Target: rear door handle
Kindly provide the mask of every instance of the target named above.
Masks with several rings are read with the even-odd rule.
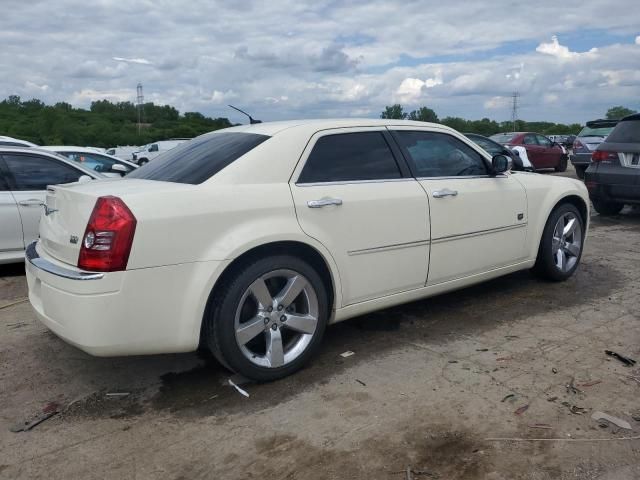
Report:
[[[450,196],[454,197],[458,195],[458,191],[446,188],[441,190],[435,191],[433,193],[433,197],[436,198],[442,198]]]
[[[320,208],[333,205],[338,206],[342,205],[343,201],[337,198],[328,198],[326,197],[321,199],[308,201],[307,204],[309,208]]]
[[[44,205],[44,201],[37,199],[28,199],[26,200],[20,201],[17,203],[21,206],[29,207],[32,206],[39,206],[37,207]]]

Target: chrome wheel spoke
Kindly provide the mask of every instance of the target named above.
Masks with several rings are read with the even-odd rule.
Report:
[[[288,280],[286,284],[276,297],[276,302],[286,308],[298,297],[307,284],[306,279],[300,275],[296,275]]]
[[[266,336],[266,356],[270,367],[278,367],[284,365],[284,354],[282,338],[280,329],[269,329]]]
[[[565,238],[573,234],[577,226],[577,220],[575,217],[570,219],[564,227],[562,234],[563,238]]]
[[[263,278],[259,278],[253,282],[249,288],[249,290],[252,295],[260,305],[264,308],[272,306],[273,299],[269,291]]]
[[[282,326],[295,331],[306,334],[314,334],[317,324],[317,318],[311,315],[287,315],[286,323]]]
[[[567,243],[564,248],[565,251],[574,257],[578,257],[578,256],[580,252],[580,246],[572,243]]]
[[[236,337],[239,344],[244,345],[250,341],[258,335],[263,332],[265,327],[263,319],[260,317],[255,317],[250,320],[246,322],[241,324],[239,328],[236,329]]]
[[[566,257],[563,249],[558,249],[556,253],[556,266],[562,271],[564,271],[566,263]]]

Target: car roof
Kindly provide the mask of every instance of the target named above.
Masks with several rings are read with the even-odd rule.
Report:
[[[636,113],[636,114],[629,115],[621,119],[620,121],[633,121],[640,120],[640,113]]]
[[[0,141],[7,141],[20,142],[25,144],[25,146],[30,146],[32,147],[39,146],[31,142],[13,137],[7,136],[1,136],[0,134]]]
[[[617,119],[596,119],[598,120],[587,121],[586,124],[587,127],[592,128],[613,127],[621,120]]]
[[[4,152],[9,153],[24,153],[31,154],[35,153],[54,158],[75,168],[82,171],[87,175],[94,178],[105,178],[105,176],[95,171],[85,168],[77,162],[70,160],[54,151],[49,150],[39,147],[27,147],[5,146],[0,145],[0,153]]]

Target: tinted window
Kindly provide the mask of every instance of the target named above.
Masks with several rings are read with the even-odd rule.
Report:
[[[381,132],[358,132],[323,136],[317,140],[309,156],[302,172],[298,180],[299,183],[309,183],[392,179],[401,177],[401,173],[390,149]]]
[[[20,155],[16,154],[12,155],[4,154],[3,157],[9,172],[12,188],[16,190],[45,190],[47,185],[52,185],[76,182],[84,173],[62,162],[49,158],[30,155]]]
[[[417,177],[442,177],[474,175],[487,175],[486,162],[481,155],[470,147],[452,136],[447,134],[430,132],[396,131],[395,134],[405,152],[412,162]]]
[[[523,140],[523,144],[526,145],[537,145],[537,143],[535,135],[531,134],[528,134],[524,136]]]
[[[236,160],[271,137],[268,136],[248,133],[232,132],[219,132],[221,133],[206,134],[184,143],[162,154],[152,161],[128,174],[125,178],[135,178],[191,184],[199,184],[205,181]]]
[[[603,138],[610,134],[614,127],[613,126],[601,127],[593,127],[585,126],[578,135],[578,137],[588,137],[590,136],[601,137]]]
[[[619,123],[607,138],[607,142],[614,143],[640,143],[640,120],[627,120]]]
[[[128,165],[117,161],[106,156],[97,153],[71,152],[64,151],[58,153],[70,159],[71,160],[79,163],[86,168],[92,170],[99,172],[111,172],[111,168],[115,163],[121,165],[126,168],[126,172],[130,172],[134,167]]]
[[[500,154],[504,152],[505,148],[501,145],[486,138],[485,137],[472,135],[467,137],[477,144],[489,153],[493,155]]]
[[[547,148],[551,147],[551,141],[547,138],[541,135],[536,135],[537,141],[539,145]]]
[[[509,143],[512,141],[516,134],[503,133],[501,134],[496,134],[490,137],[493,140],[501,144],[504,144]]]

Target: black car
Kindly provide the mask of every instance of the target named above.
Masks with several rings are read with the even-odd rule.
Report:
[[[572,151],[570,159],[575,168],[578,178],[584,178],[584,174],[591,161],[592,152],[595,151],[599,144],[603,142],[620,120],[600,119],[587,122],[586,125],[573,140]]]
[[[521,171],[535,171],[534,167],[524,167],[523,163],[517,152],[510,149],[491,139],[478,134],[470,133],[465,133],[464,135],[482,148],[493,156],[501,154],[508,156],[512,161],[512,170]]]
[[[640,204],[640,114],[635,114],[623,118],[593,153],[590,165],[585,173],[585,183],[589,192],[595,210],[602,215],[615,215],[627,204]]]

